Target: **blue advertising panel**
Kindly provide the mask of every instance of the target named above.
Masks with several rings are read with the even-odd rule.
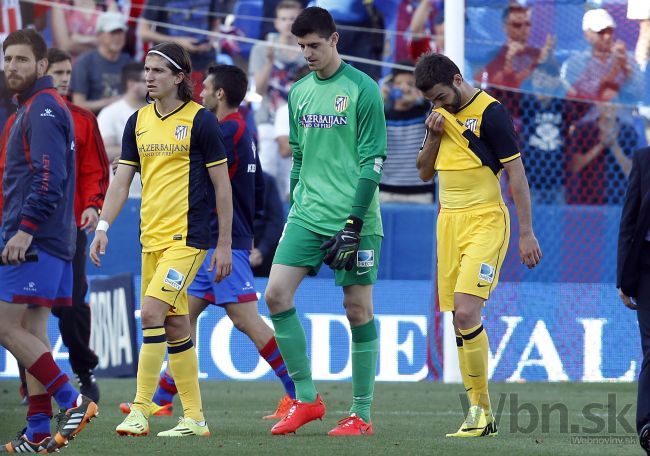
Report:
[[[641,354],[635,313],[623,307],[612,284],[506,283],[500,283],[483,312],[490,342],[490,376],[493,381],[519,382],[528,381],[634,381],[638,375]],[[380,348],[377,375],[377,381],[415,381],[441,378],[442,325],[433,325],[430,309],[431,281],[378,281],[373,293]],[[342,307],[342,291],[329,280],[308,277],[298,290],[295,301],[305,330],[314,380],[347,380],[351,379],[350,334]],[[223,309],[212,306],[200,317],[197,347],[201,379],[274,380],[274,374],[247,337],[235,329]],[[55,359],[69,372],[66,349],[61,343],[55,319],[51,319],[49,328]],[[0,377],[13,378],[19,376],[15,361],[0,349]],[[110,343],[101,353],[100,360],[113,360],[119,351],[122,363],[127,357],[125,338],[123,343]],[[102,320],[124,338],[127,329],[114,316],[109,320],[96,314],[94,318]],[[136,346],[140,345],[139,313],[136,309]],[[270,325],[266,304],[259,302],[260,312]],[[256,283],[258,291],[264,289],[266,279],[258,279]],[[139,277],[136,277],[136,296],[139,296]]]
[[[130,272],[106,278],[95,278],[90,281],[89,302],[92,316],[90,345],[98,356],[99,362],[94,374],[99,377],[111,377],[134,376],[137,371],[136,322],[134,318],[135,310],[135,297],[133,276]]]

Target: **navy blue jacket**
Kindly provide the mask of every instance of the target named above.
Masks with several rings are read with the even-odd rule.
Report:
[[[5,149],[5,167],[2,182],[3,205],[2,220],[2,236],[5,244],[19,230],[33,235],[33,245],[49,254],[70,262],[74,255],[76,244],[76,226],[74,218],[75,166],[74,131],[72,119],[64,101],[53,87],[52,77],[46,76],[36,80],[33,86],[17,96],[18,109],[4,144],[0,145]]]
[[[232,188],[233,210],[232,237],[232,250],[251,250],[253,246],[254,232],[253,223],[257,212],[261,212],[263,208],[264,194],[264,180],[259,160],[252,137],[246,125],[246,120],[237,112],[220,119],[220,126],[227,154],[229,175]],[[213,216],[212,225],[212,247],[215,247],[218,237],[218,223],[217,218]],[[214,192],[211,196],[214,200]]]

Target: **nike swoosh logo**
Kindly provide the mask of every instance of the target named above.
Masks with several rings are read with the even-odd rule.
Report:
[[[143,130],[145,131],[136,132],[136,137],[138,137],[147,132],[149,130]]]
[[[474,375],[468,374],[469,377],[476,378],[481,376],[479,375]]]
[[[344,235],[342,235],[341,238],[344,241],[354,240],[355,238],[350,236]]]
[[[177,290],[171,289],[167,289],[163,286],[162,288],[161,286],[161,291],[166,292],[177,292]]]
[[[477,283],[477,287],[481,288],[489,286],[490,285],[485,284]]]
[[[305,106],[308,103],[302,103],[298,104],[298,110],[302,110]]]
[[[359,275],[363,275],[371,271],[369,270],[371,269],[366,269],[368,270],[361,271],[357,271],[356,274]]]

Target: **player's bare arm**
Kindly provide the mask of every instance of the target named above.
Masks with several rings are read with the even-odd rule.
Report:
[[[426,182],[432,179],[435,173],[434,167],[437,157],[440,145],[442,135],[444,131],[443,127],[445,119],[440,113],[433,111],[426,119],[425,124],[427,127],[427,133],[426,138],[416,160],[416,165],[421,179]]]
[[[104,203],[100,219],[96,230],[95,235],[90,247],[90,257],[92,262],[100,268],[101,262],[99,255],[104,255],[108,241],[107,232],[108,227],[114,220],[121,210],[128,197],[129,189],[136,171],[136,167],[128,165],[119,164],[117,170],[115,177],[109,186]]]
[[[508,174],[513,197],[516,207],[520,230],[520,235],[519,246],[521,261],[529,268],[534,268],[540,261],[542,257],[541,249],[533,231],[530,193],[524,167],[521,158],[517,158],[504,164],[504,168]]]
[[[232,199],[232,191],[226,163],[211,167],[208,171],[213,184],[216,198],[216,207],[218,216],[219,230],[219,236],[216,247],[210,265],[209,271],[216,270],[215,277],[215,281],[219,282],[230,274],[232,270],[232,220],[233,216]]]

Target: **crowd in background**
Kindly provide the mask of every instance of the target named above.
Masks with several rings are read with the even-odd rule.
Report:
[[[311,4],[329,9],[339,27],[339,53],[362,58],[349,60],[377,80],[385,97],[388,138],[388,157],[380,189],[382,202],[432,203],[435,198],[434,182],[420,182],[413,166],[425,129],[423,122],[429,108],[415,87],[411,67],[424,52],[444,50],[444,0],[312,0],[131,0],[63,0],[55,3],[2,0],[1,39],[14,28],[33,27],[41,32],[49,44],[72,54],[73,62],[70,90],[72,102],[95,113],[111,163],[120,155],[121,132],[130,114],[144,105],[146,92],[141,62],[148,47],[164,41],[174,41],[189,50],[193,66],[192,79],[199,90],[208,67],[215,62],[236,64],[249,72],[249,94],[242,111],[255,135],[263,169],[276,180],[281,200],[288,201],[290,154],[287,99],[292,84],[309,72],[289,27],[302,8]],[[463,71],[466,79],[494,95],[507,106],[518,132],[534,201],[544,204],[621,204],[632,151],[647,144],[646,132],[650,116],[650,71],[646,70],[650,52],[650,3],[644,0],[621,0],[576,2],[496,1],[490,3],[466,0],[466,57]],[[14,109],[5,89],[0,91],[0,126]],[[372,60],[400,64],[394,67],[371,64]],[[130,196],[138,197],[140,184],[134,183]],[[493,25],[496,18],[502,26],[498,31]],[[241,38],[258,39],[254,44]]]

